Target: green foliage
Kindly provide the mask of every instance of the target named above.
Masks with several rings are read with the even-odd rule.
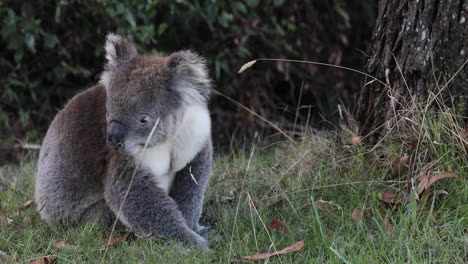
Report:
[[[325,88],[321,90],[317,88],[311,89],[306,87],[325,87],[322,83],[338,80],[332,71],[328,77],[321,71],[311,71],[307,68],[271,66],[260,70],[252,69],[247,74],[235,75],[240,66],[251,59],[259,57],[283,57],[326,61],[331,51],[340,54],[340,34],[351,29],[349,8],[360,11],[362,6],[372,6],[370,0],[357,4],[346,4],[341,0],[323,2],[299,1],[294,3],[282,0],[269,1],[253,0],[202,1],[180,0],[100,0],[22,1],[2,0],[0,6],[0,109],[6,115],[0,115],[0,134],[14,134],[14,138],[24,138],[27,130],[33,129],[43,133],[54,114],[74,94],[97,81],[102,68],[105,36],[109,32],[119,33],[134,41],[140,51],[156,53],[168,53],[181,49],[193,49],[207,57],[212,76],[216,79],[217,89],[243,103],[260,107],[269,107],[273,104],[290,105],[297,103],[298,85],[303,79],[318,80],[320,85],[306,86],[303,96],[304,104],[317,104],[322,111],[331,111],[325,106],[332,105],[329,101],[336,100],[338,92]],[[236,106],[214,105],[215,111],[226,116],[240,116],[221,112],[236,111]],[[358,27],[348,38],[352,41],[351,36],[363,43],[361,31]],[[282,110],[265,111],[277,116],[282,115]],[[272,102],[268,105],[262,105],[267,94]],[[241,114],[244,121],[249,114]],[[307,99],[312,93],[313,99]]]
[[[245,23],[258,15],[261,1],[207,1],[109,0],[96,1],[62,0],[63,1],[21,2],[0,2],[0,44],[6,48],[0,51],[0,81],[4,88],[1,94],[0,106],[3,111],[14,113],[24,126],[30,125],[27,118],[19,117],[25,114],[35,116],[49,117],[66,97],[81,89],[95,80],[102,66],[103,44],[107,32],[115,32],[123,35],[135,42],[140,51],[169,52],[184,48],[194,48],[204,53],[217,54],[208,61],[215,70],[215,76],[218,80],[225,73],[231,74],[233,65],[237,66],[246,58],[253,54],[248,47],[249,37],[256,36],[264,41],[277,31],[283,35],[288,31],[294,31],[293,25],[278,23],[274,17],[263,23],[257,32],[251,31],[246,34],[241,34]],[[284,1],[275,1],[275,5],[267,9],[280,8]]]

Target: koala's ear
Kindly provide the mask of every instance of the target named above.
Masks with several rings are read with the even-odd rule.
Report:
[[[110,81],[112,77],[114,70],[121,64],[134,58],[138,55],[136,48],[132,42],[118,35],[112,33],[108,33],[106,41],[105,48],[106,55],[105,55],[107,62],[104,68],[105,69],[101,76],[100,81],[106,88],[109,87]]]
[[[166,62],[166,66],[170,71],[172,75],[172,87],[180,92],[185,99],[194,102],[207,102],[212,92],[211,81],[206,64],[206,60],[197,54],[191,51],[180,51],[170,55]]]
[[[137,56],[137,51],[133,43],[119,35],[114,34],[110,33],[107,36],[105,47],[106,54],[106,58],[109,66],[117,66],[121,63],[125,61],[131,60],[133,58]]]

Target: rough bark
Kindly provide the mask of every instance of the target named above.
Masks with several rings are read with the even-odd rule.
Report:
[[[395,114],[417,103],[427,103],[429,95],[440,93],[440,97],[447,105],[461,109],[466,113],[468,88],[468,68],[466,64],[468,56],[468,0],[380,0],[378,8],[378,15],[370,47],[370,55],[365,68],[367,73],[388,84],[385,86],[376,82],[369,83],[370,79],[366,79],[359,94],[356,115],[361,124],[363,134],[367,134],[380,128],[391,129],[394,124]]]

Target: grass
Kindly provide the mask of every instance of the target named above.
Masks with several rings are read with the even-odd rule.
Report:
[[[33,182],[36,153],[25,155],[22,167],[9,166],[0,168],[0,251],[10,256],[8,262],[25,263],[42,256],[57,258],[59,263],[244,263],[242,257],[282,249],[299,240],[305,240],[305,245],[301,250],[268,259],[264,263],[466,263],[468,259],[467,229],[468,203],[466,136],[449,113],[440,113],[433,117],[407,123],[418,126],[402,132],[402,128],[386,136],[375,146],[349,142],[353,129],[346,128],[333,132],[311,132],[294,142],[280,142],[265,148],[260,146],[259,140],[253,140],[251,144],[237,145],[230,152],[216,155],[214,172],[206,198],[204,221],[214,227],[214,241],[209,252],[187,251],[176,243],[155,242],[148,239],[130,239],[107,248],[101,238],[109,236],[109,230],[90,224],[69,229],[47,226],[39,217],[34,206],[25,207],[23,203],[33,198]],[[456,173],[459,177],[440,180],[432,188],[428,197],[417,197],[418,175],[425,173],[437,174],[446,172]],[[407,175],[411,176],[409,202],[390,205],[381,201],[383,192],[401,193],[405,190]],[[390,173],[393,161],[406,153],[411,157],[409,162],[397,175]],[[287,236],[268,227],[273,217],[282,220],[291,231]],[[69,246],[65,248],[54,247],[53,240],[64,240]]]

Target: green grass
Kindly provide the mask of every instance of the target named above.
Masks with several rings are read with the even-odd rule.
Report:
[[[299,240],[305,240],[305,246],[299,251],[271,258],[265,263],[467,263],[468,189],[466,179],[468,161],[461,137],[466,141],[466,135],[443,128],[452,124],[443,119],[429,119],[422,128],[414,131],[425,134],[408,135],[404,138],[387,136],[376,146],[348,144],[349,131],[313,133],[294,143],[280,142],[267,148],[258,147],[258,143],[236,146],[230,153],[220,154],[215,157],[215,168],[206,198],[204,221],[213,226],[215,239],[208,253],[193,251],[180,255],[184,250],[176,243],[155,242],[148,239],[132,239],[106,248],[101,239],[109,235],[109,231],[90,224],[69,229],[47,226],[39,217],[34,206],[26,207],[22,203],[33,198],[34,185],[35,155],[25,156],[22,167],[0,167],[0,214],[13,220],[11,224],[0,218],[0,250],[11,256],[10,262],[26,263],[35,258],[47,255],[58,259],[59,263],[224,263],[242,263],[242,256],[282,249]],[[407,152],[414,167],[411,176],[413,189],[411,200],[407,203],[390,206],[380,200],[382,192],[398,193],[405,187],[407,171],[394,177],[388,173],[393,161]],[[414,191],[419,182],[417,176],[422,172],[436,173],[453,172],[459,177],[439,180],[431,189],[431,197],[417,200]],[[283,221],[291,231],[288,236],[267,227],[273,217]],[[72,247],[59,249],[52,244],[55,239],[63,240]],[[363,213],[362,217],[350,219],[356,207]],[[411,144],[413,138],[420,140],[415,151]],[[440,193],[443,189],[447,194]]]

